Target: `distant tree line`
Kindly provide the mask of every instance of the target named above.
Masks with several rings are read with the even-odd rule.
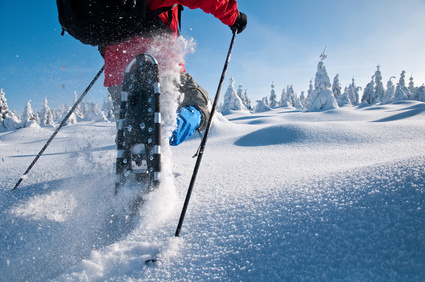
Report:
[[[406,83],[406,72],[402,70],[398,83],[394,84],[395,75],[390,77],[385,88],[379,64],[371,80],[364,89],[356,85],[354,77],[352,82],[343,89],[339,79],[339,73],[335,76],[332,84],[324,62],[327,57],[325,49],[321,55],[314,81],[311,79],[307,93],[303,92],[298,96],[291,85],[283,89],[279,100],[276,94],[274,81],[271,86],[271,93],[258,101],[255,107],[251,106],[251,102],[247,95],[247,90],[242,91],[242,84],[237,92],[234,86],[235,81],[232,79],[224,97],[224,101],[219,110],[224,114],[228,114],[234,111],[261,112],[268,111],[274,108],[281,107],[289,107],[311,111],[325,110],[348,106],[363,104],[385,104],[392,103],[404,100],[413,100],[425,102],[425,86],[415,87],[413,76],[410,77],[408,86]]]
[[[11,111],[8,106],[4,91],[1,88],[0,93],[0,132],[28,127],[55,127],[60,123],[69,111],[71,107],[67,104],[62,105],[52,109],[48,105],[47,98],[44,98],[44,105],[42,109],[37,110],[33,110],[31,104],[31,100],[27,101],[22,114],[18,114],[15,110]],[[101,108],[94,102],[86,103],[82,101],[67,121],[66,125],[75,124],[81,121],[101,121],[108,122],[114,120],[112,103],[109,98],[105,98]],[[77,100],[77,95],[75,94],[74,102]]]

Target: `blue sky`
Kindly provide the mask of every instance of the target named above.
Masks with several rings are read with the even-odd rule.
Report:
[[[402,70],[413,76],[417,87],[425,82],[425,0],[376,0],[372,1],[362,0],[351,1],[343,0],[299,0],[295,1],[271,0],[256,1],[252,0],[240,0],[239,9],[248,15],[248,28],[237,37],[222,96],[231,76],[235,78],[237,86],[242,83],[254,105],[256,100],[270,94],[270,85],[274,80],[278,96],[284,87],[293,83],[297,95],[308,89],[309,80],[314,77],[321,52],[327,47],[328,58],[325,62],[331,79],[339,73],[342,86],[348,85],[354,75],[358,86],[365,87],[380,63],[385,85],[390,76],[399,77]],[[94,47],[83,45],[70,36],[60,36],[61,29],[58,22],[55,1],[16,1],[0,0],[1,37],[0,60],[0,87],[4,90],[10,108],[22,112],[27,100],[32,100],[33,109],[41,109],[43,100],[46,96],[51,107],[65,103],[72,104],[75,90],[79,96],[103,64],[103,60]],[[199,84],[205,87],[212,97],[215,93],[231,37],[230,29],[212,16],[197,10],[186,9],[183,13],[183,36],[194,38],[197,45],[195,53],[188,56],[186,63],[186,70],[192,74]],[[101,102],[107,93],[102,78],[88,95],[86,100]]]

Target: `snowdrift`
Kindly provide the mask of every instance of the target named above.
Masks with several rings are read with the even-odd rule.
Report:
[[[138,213],[133,217],[128,216],[128,203],[138,192],[138,187],[129,187],[117,196],[113,195],[114,184],[113,165],[116,155],[114,143],[114,123],[84,122],[64,127],[18,190],[9,191],[51,134],[53,128],[28,128],[0,133],[1,178],[0,209],[0,258],[1,281],[128,281],[201,280],[282,281],[305,280],[416,281],[425,280],[425,103],[404,101],[396,104],[349,107],[321,112],[310,112],[280,108],[261,113],[234,112],[226,117],[216,116],[180,238],[173,236],[195,161],[192,157],[201,142],[196,135],[180,146],[171,149],[172,177],[166,180],[157,191],[147,195]],[[158,255],[162,261],[154,266],[146,266],[143,261]]]

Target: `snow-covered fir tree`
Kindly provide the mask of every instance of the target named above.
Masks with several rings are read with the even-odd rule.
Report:
[[[394,98],[395,92],[395,86],[393,82],[392,81],[393,78],[397,78],[395,76],[391,76],[388,82],[387,83],[387,88],[384,94],[384,96],[382,100],[381,99],[381,104],[387,104],[392,102]]]
[[[35,113],[34,112],[34,117],[37,124],[40,125],[40,120],[41,122],[40,115],[40,110],[36,110],[38,111]]]
[[[405,80],[405,76],[406,72],[404,71],[403,70],[400,76],[399,82],[397,85],[396,90],[394,96],[393,102],[401,101],[403,100],[407,100],[409,97],[410,92],[409,91],[406,86]]]
[[[416,91],[417,100],[423,102],[425,102],[425,86],[423,85],[419,87],[418,87]]]
[[[255,111],[254,110],[251,104],[251,101],[248,95],[248,91],[246,88],[244,92],[244,97],[243,101],[242,101],[247,109],[251,111]]]
[[[287,95],[286,90],[284,87],[281,94],[281,98],[279,102],[279,106],[284,106],[284,104],[286,100]]]
[[[343,94],[342,94],[337,98],[336,99],[339,106],[340,107],[346,106],[348,105],[352,105],[352,102],[349,97],[349,88],[350,90],[352,88],[349,86],[346,87],[345,88]]]
[[[16,114],[14,110],[8,113],[6,118],[3,121],[3,126],[5,130],[13,130],[21,128],[21,122],[20,118]]]
[[[77,124],[77,115],[76,117],[75,112],[72,112],[72,113],[68,119],[67,120],[65,124],[66,125],[70,125]],[[63,112],[60,118],[61,122],[64,119],[70,110],[71,109],[68,105],[67,102],[64,107]]]
[[[237,94],[240,98],[242,102],[246,109],[250,111],[254,111],[254,110],[251,104],[251,101],[248,95],[248,91],[247,89],[243,90],[243,86],[241,83],[238,87]]]
[[[305,107],[304,104],[300,98],[299,99],[293,88],[293,86],[292,84],[290,88],[293,94],[293,106],[298,109],[303,109]]]
[[[341,88],[341,84],[339,78],[339,74],[335,74],[337,75],[334,78],[334,80],[332,86],[332,92],[337,100],[340,98],[341,98],[342,93]]]
[[[110,94],[106,97],[104,97],[103,103],[101,109],[101,110],[105,116],[109,121],[114,121],[115,119],[113,111],[113,105]]]
[[[21,126],[22,128],[29,127],[33,127],[38,126],[35,115],[32,109],[31,104],[31,100],[29,100],[26,104],[25,108],[22,115]]]
[[[232,79],[231,77],[229,86],[224,96],[224,101],[223,105],[221,109],[221,113],[224,115],[229,114],[233,111],[248,111],[246,107],[244,105],[241,99],[237,94],[237,92],[234,86],[235,81],[233,77]]]
[[[255,112],[263,112],[270,111],[271,109],[268,104],[268,99],[269,98],[265,97],[261,100],[257,100],[257,104],[255,110]]]
[[[85,116],[85,105],[84,101],[81,101],[77,106],[74,111],[74,113],[79,120],[83,120]],[[78,100],[78,96],[75,90],[74,92],[74,105]]]
[[[274,89],[275,87],[274,82],[272,82],[271,88],[272,88],[271,90],[269,106],[271,108],[276,108],[278,106],[277,97],[276,93]]]
[[[347,93],[348,93],[348,97],[353,105],[359,104],[360,100],[360,92],[362,88],[361,87],[357,87],[355,83],[355,79],[353,76],[352,81],[352,83],[348,86]]]
[[[247,89],[246,88],[244,93],[243,89],[243,85],[241,84],[240,84],[237,91],[237,95],[239,96],[243,104],[248,110],[253,111],[253,109],[251,105],[251,102],[249,98],[247,93]]]
[[[53,115],[48,105],[48,103],[47,98],[44,98],[44,105],[43,109],[40,114],[40,126],[47,126],[54,127],[55,125]]]
[[[310,101],[312,97],[312,94],[314,91],[313,79],[311,79],[309,83],[309,88],[307,92],[307,96],[304,102],[305,107],[308,109],[310,105]]]
[[[328,110],[338,108],[338,105],[334,96],[331,90],[331,85],[329,76],[327,70],[325,66],[324,61],[327,57],[326,53],[326,47],[320,57],[320,62],[318,63],[317,70],[315,78],[315,89],[311,95],[311,100],[310,98],[308,110],[309,111]]]
[[[385,91],[382,80],[382,75],[380,69],[380,65],[377,66],[377,70],[375,73],[375,99],[374,103],[378,103],[381,102],[384,96]]]
[[[2,121],[8,117],[9,112],[9,108],[7,104],[7,99],[5,97],[5,92],[3,92],[3,87],[0,91],[0,121]]]
[[[0,91],[0,113],[2,118],[4,118],[7,113],[9,113],[9,109],[7,103],[7,99],[5,97],[5,91],[4,93],[3,88],[1,88]]]
[[[3,113],[2,111],[3,103],[2,99],[4,99],[5,92],[4,94],[3,89],[1,89],[0,92],[0,132],[4,131],[5,129],[3,122]]]
[[[282,106],[285,107],[290,107],[290,108],[294,107],[294,102],[295,98],[294,97],[295,93],[292,86],[287,86],[286,91],[286,97],[284,101]]]
[[[376,103],[375,83],[375,78],[374,80],[375,75],[373,75],[371,80],[366,86],[362,97],[362,101],[363,103],[372,104]]]
[[[237,94],[241,99],[243,102],[245,98],[244,96],[243,89],[243,85],[241,84],[239,84],[237,92]]]
[[[352,82],[352,83],[347,86],[345,92],[346,92],[348,97],[350,101],[354,106],[355,102],[355,86],[356,88],[354,79],[353,77]]]
[[[62,104],[61,106],[57,106],[52,112],[53,116],[55,122],[59,122],[61,121],[61,117],[62,117],[65,110],[64,111],[64,107]]]
[[[418,97],[416,91],[417,93],[417,88],[415,87],[414,82],[413,75],[411,75],[409,83],[408,89],[410,93],[410,94],[409,98],[413,100],[418,100]]]
[[[0,89],[0,131],[19,129],[21,126],[21,122],[19,118],[16,114],[15,111],[10,111],[8,106],[7,104],[7,100],[5,97],[5,92],[3,92],[3,89]]]
[[[363,88],[359,86],[355,88],[355,96],[356,102],[352,104],[360,104],[360,97],[362,97],[363,93]]]
[[[305,98],[306,100],[305,92],[303,91],[301,91],[300,98],[299,96],[300,101],[303,105],[305,108]]]
[[[96,103],[92,102],[90,102],[87,107],[84,120],[86,121],[101,122],[108,122],[108,120],[102,111],[100,110],[99,109]]]

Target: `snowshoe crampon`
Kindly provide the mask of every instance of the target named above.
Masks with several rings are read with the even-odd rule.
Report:
[[[117,133],[117,149],[115,193],[117,193],[122,186],[129,181],[134,181],[147,183],[149,191],[155,188],[159,185],[161,166],[161,152],[160,148],[161,134],[160,90],[158,67],[156,59],[148,54],[141,54],[131,61],[127,67],[124,76],[118,128]]]

